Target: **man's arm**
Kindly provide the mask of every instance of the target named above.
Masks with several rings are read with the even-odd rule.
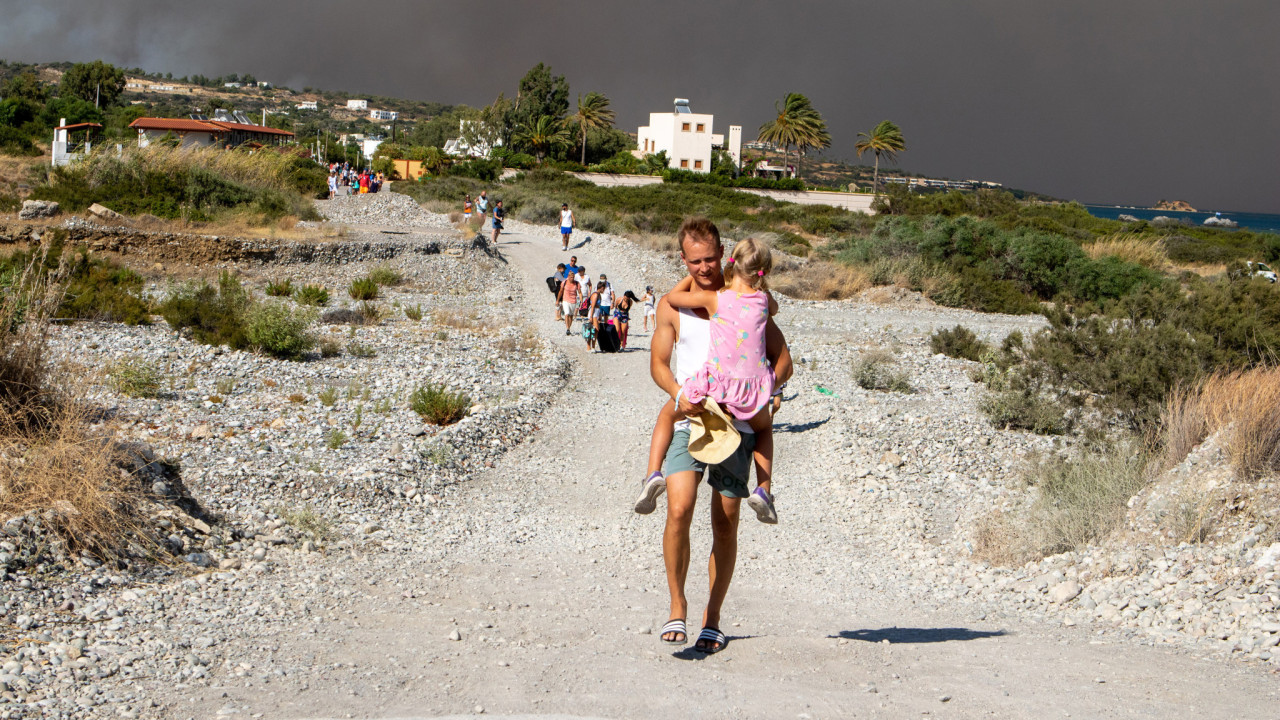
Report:
[[[650,366],[651,376],[655,383],[674,400],[679,396],[677,412],[683,416],[696,415],[702,411],[702,404],[693,404],[680,393],[681,385],[677,381],[671,369],[671,357],[676,339],[675,324],[677,313],[663,298],[657,305],[656,326],[651,339],[651,353]]]
[[[783,334],[771,317],[766,326],[766,354],[773,368],[778,386],[786,383],[790,378],[793,371],[792,360]]]

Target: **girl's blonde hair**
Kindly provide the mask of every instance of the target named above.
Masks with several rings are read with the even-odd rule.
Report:
[[[767,289],[766,277],[772,269],[772,259],[771,250],[765,242],[750,236],[734,245],[731,258],[728,262],[724,272],[726,285],[736,276],[741,277],[747,284],[756,289]]]

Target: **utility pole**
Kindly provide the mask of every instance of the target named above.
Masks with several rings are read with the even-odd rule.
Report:
[[[99,108],[100,94],[100,85],[101,85],[100,81],[96,83],[95,98],[95,108]]]

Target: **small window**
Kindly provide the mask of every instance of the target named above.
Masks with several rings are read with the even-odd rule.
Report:
[[[702,169],[703,165],[703,161],[701,160],[695,160],[694,163],[694,169]]]
[[[691,124],[686,122],[687,123],[682,123],[682,131],[687,132],[689,132],[691,128]]]
[[[701,123],[699,123],[698,122],[696,131],[700,133],[705,132],[705,124]]]
[[[680,167],[683,168],[688,168],[689,162],[687,159],[681,159],[680,163]]]

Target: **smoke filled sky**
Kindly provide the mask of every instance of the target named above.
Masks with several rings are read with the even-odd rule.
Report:
[[[502,92],[513,95],[520,76],[539,61],[568,78],[573,96],[596,89],[611,98],[620,127],[633,133],[650,112],[669,112],[673,97],[689,98],[694,111],[715,113],[717,132],[739,123],[749,137],[771,116],[775,102],[791,91],[807,94],[827,121],[834,142],[826,156],[854,160],[857,134],[888,118],[902,127],[908,148],[898,162],[906,170],[961,179],[984,179],[1086,202],[1149,205],[1160,199],[1183,199],[1200,209],[1280,212],[1280,4],[1270,0],[1071,0],[955,0],[738,2],[575,0],[541,3],[513,0],[432,1],[230,0],[204,4],[166,0],[0,0],[0,58],[28,62],[105,60],[119,65],[181,75],[245,73],[279,84],[482,106]]]

